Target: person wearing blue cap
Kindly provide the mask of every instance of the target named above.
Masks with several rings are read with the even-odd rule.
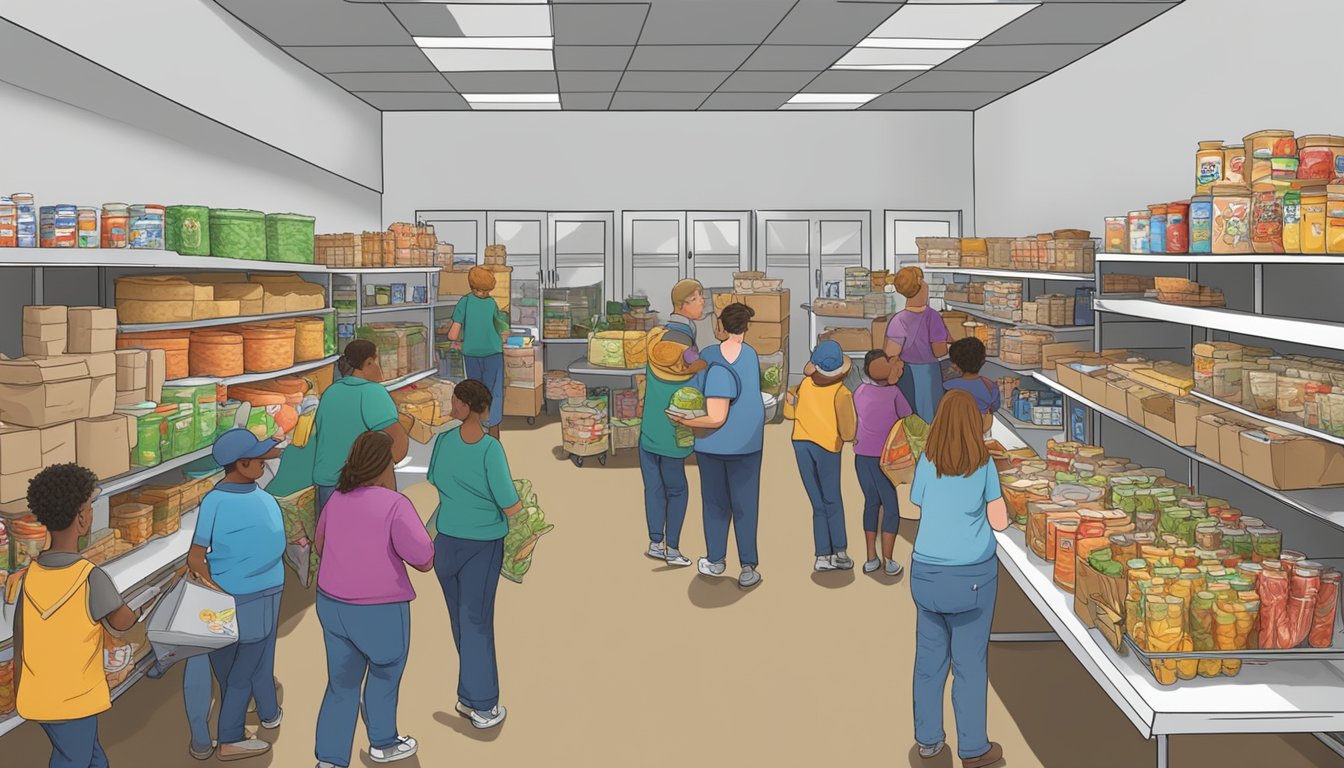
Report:
[[[275,649],[284,576],[282,561],[286,540],[281,511],[276,499],[257,485],[267,460],[278,457],[282,450],[275,439],[259,440],[247,429],[230,429],[216,439],[211,455],[227,474],[202,500],[187,561],[189,571],[203,583],[235,597],[239,642],[210,653],[210,662],[222,690],[218,727],[218,757],[222,760],[237,760],[266,753],[271,747],[266,741],[247,737],[243,727],[249,703],[254,698],[263,729],[278,728],[283,715],[276,696],[274,673]]]
[[[823,340],[817,344],[803,370],[804,380],[786,395],[784,417],[794,421],[792,440],[803,484],[812,505],[815,552],[814,571],[850,570],[854,564],[848,554],[840,475],[842,445],[855,439],[857,427],[853,396],[844,383],[851,369],[851,362],[838,343],[832,340]]]

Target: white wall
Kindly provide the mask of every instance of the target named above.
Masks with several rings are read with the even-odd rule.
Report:
[[[871,209],[875,251],[880,253],[884,209],[962,209],[971,221],[970,152],[972,137],[970,113],[831,112],[737,113],[427,113],[385,112],[383,223],[410,219],[417,209],[514,210],[672,210]]]
[[[380,113],[300,63],[245,26],[211,0],[6,0],[0,7],[3,18],[72,51],[202,115],[373,189],[381,188]],[[21,65],[1,70],[7,77],[32,67]]]
[[[1344,27],[1344,3],[1317,0],[1188,0],[1083,60],[975,112],[975,189],[978,233],[989,236],[1007,236],[1066,228],[1085,228],[1100,236],[1105,218],[1153,203],[1186,198],[1194,192],[1194,157],[1197,141],[1219,139],[1234,143],[1259,128],[1290,129],[1299,134],[1342,132],[1344,113],[1329,84],[1338,60],[1324,41],[1324,31]],[[1279,34],[1276,19],[1289,19],[1287,34]]]

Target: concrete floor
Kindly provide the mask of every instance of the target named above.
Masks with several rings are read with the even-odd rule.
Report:
[[[905,579],[812,571],[811,521],[784,426],[768,427],[760,537],[762,585],[743,593],[731,579],[715,581],[647,560],[639,470],[631,452],[577,469],[558,453],[559,427],[553,421],[533,428],[507,423],[504,440],[515,476],[531,478],[555,531],[542,540],[525,584],[501,583],[497,622],[503,699],[510,715],[502,728],[479,734],[454,714],[457,664],[442,598],[432,574],[411,574],[420,597],[413,605],[414,641],[400,699],[400,728],[420,741],[420,754],[400,765],[686,766],[915,765],[943,768],[957,765],[949,686],[947,725],[953,748],[933,761],[921,761],[912,747],[913,609]],[[1118,768],[1153,765],[1154,752],[1060,643],[996,645],[990,652],[989,736],[1003,744],[1009,767]],[[271,754],[239,765],[310,767],[316,714],[325,684],[325,660],[311,592],[291,582],[284,600],[277,674],[283,689],[285,720],[279,731],[261,733],[276,746]],[[180,666],[162,681],[142,680],[101,718],[102,739],[113,766],[193,766],[180,699]],[[1172,738],[1172,766],[1273,765],[1279,768],[1344,765],[1308,734]],[[25,768],[46,765],[48,743],[39,728],[28,723],[0,741],[0,764]],[[1007,576],[1001,579],[996,630],[1042,630],[1046,625]],[[704,553],[697,487],[692,470],[692,504],[682,547],[692,558]],[[851,537],[860,537],[860,493],[847,457],[844,492]],[[907,564],[917,522],[904,524],[897,554]],[[427,516],[435,500],[422,484],[407,490]],[[355,736],[356,751],[368,747],[362,728]],[[355,754],[352,765],[373,765],[363,753]]]

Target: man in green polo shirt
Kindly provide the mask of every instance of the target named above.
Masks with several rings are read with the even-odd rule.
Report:
[[[343,377],[323,391],[314,422],[314,454],[313,483],[318,489],[317,508],[319,514],[334,491],[342,468],[356,439],[365,431],[384,431],[393,438],[392,454],[395,461],[400,462],[408,452],[408,435],[399,422],[397,408],[386,388],[382,385],[383,375],[376,346],[369,340],[355,340],[348,344],[337,365]]]

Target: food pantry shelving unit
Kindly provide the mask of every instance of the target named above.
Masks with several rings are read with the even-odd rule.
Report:
[[[201,328],[240,323],[326,315],[336,311],[331,305],[331,279],[336,274],[355,274],[361,287],[366,275],[424,274],[429,297],[433,298],[438,268],[409,267],[350,269],[332,269],[319,265],[187,256],[168,251],[124,249],[62,249],[0,248],[0,268],[24,268],[32,270],[32,304],[43,304],[50,292],[44,289],[48,271],[77,269],[84,273],[96,268],[97,304],[110,305],[116,275],[144,272],[219,271],[297,273],[317,277],[327,296],[326,308],[306,311],[164,323],[119,324],[118,332],[137,332]],[[129,603],[146,598],[184,563],[198,511],[194,509],[182,511],[179,530],[171,535],[155,538],[102,565]],[[153,467],[139,468],[100,483],[101,494],[94,502],[94,528],[100,529],[108,526],[109,498],[211,455],[208,447],[163,462]],[[332,365],[339,358],[332,356],[272,372],[243,374],[218,380],[227,385],[270,380]],[[13,607],[0,602],[0,660],[12,656]],[[112,693],[114,699],[144,677],[152,664],[152,657],[144,659]],[[387,390],[395,390],[432,376],[437,370],[432,368],[383,382]],[[25,722],[16,713],[0,720],[0,737]],[[439,301],[412,305],[409,309],[433,308]]]
[[[1168,765],[1168,738],[1175,735],[1259,732],[1312,733],[1341,755],[1344,747],[1334,732],[1344,729],[1344,703],[1337,694],[1344,681],[1344,662],[1314,658],[1245,665],[1239,677],[1178,682],[1175,686],[1159,686],[1137,654],[1118,655],[1096,629],[1089,629],[1073,614],[1073,597],[1055,587],[1050,566],[1031,555],[1020,532],[1012,529],[997,534],[999,561],[1050,624],[1054,635],[995,635],[994,640],[1061,640],[1145,738],[1156,739],[1158,768]],[[1335,322],[1265,314],[1265,264],[1299,267],[1344,266],[1344,260],[1329,257],[1270,254],[1219,256],[1097,254],[1094,280],[1100,285],[1105,265],[1124,263],[1173,266],[1194,280],[1198,266],[1253,265],[1249,287],[1229,296],[1248,297],[1254,312],[1169,305],[1146,299],[1096,295],[1093,350],[1116,346],[1160,350],[1166,356],[1177,352],[1170,339],[1213,340],[1216,333],[1235,338],[1250,337],[1332,350],[1344,349],[1344,325]],[[1034,381],[1063,395],[1068,413],[1072,404],[1091,411],[1090,441],[1149,465],[1164,467],[1173,478],[1183,474],[1192,486],[1228,499],[1241,508],[1250,508],[1295,541],[1309,542],[1313,560],[1337,560],[1344,552],[1344,488],[1278,491],[1159,435],[1127,417],[1060,384],[1052,372],[1033,371]],[[1344,444],[1339,437],[1251,413],[1256,418],[1304,434]],[[1012,436],[996,436],[1010,448],[1030,441],[1031,433],[999,415],[1001,424],[1015,428]],[[1191,395],[1247,414],[1248,410],[1195,392]],[[1116,334],[1122,343],[1108,344],[1108,331]]]

